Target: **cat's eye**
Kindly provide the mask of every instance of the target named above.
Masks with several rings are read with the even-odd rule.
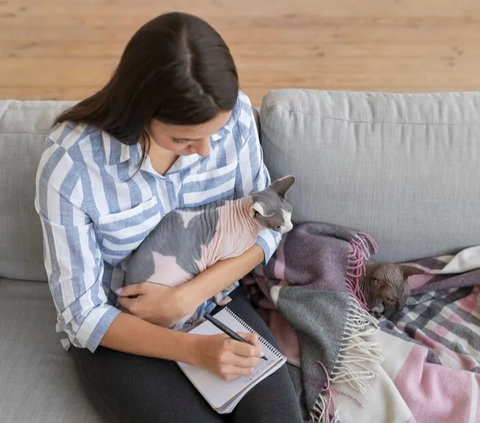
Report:
[[[279,226],[276,227],[276,230],[280,230],[281,228],[280,224]]]

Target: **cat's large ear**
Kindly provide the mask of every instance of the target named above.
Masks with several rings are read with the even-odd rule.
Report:
[[[262,216],[265,217],[266,215],[263,205],[259,202],[255,202],[252,207],[254,213],[257,213]]]
[[[281,197],[284,198],[286,193],[290,187],[294,184],[295,180],[295,176],[289,175],[284,177],[277,180],[270,185],[270,188],[275,192]]]
[[[406,278],[410,277],[411,276],[425,273],[425,271],[416,267],[408,265],[399,265],[399,266],[403,273]]]

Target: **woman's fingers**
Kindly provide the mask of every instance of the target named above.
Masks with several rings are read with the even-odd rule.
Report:
[[[122,297],[118,296],[117,299],[118,304],[127,309],[128,309],[129,305],[135,301],[136,299],[137,298]]]
[[[229,350],[240,356],[247,357],[261,357],[261,350],[258,344],[258,335],[252,334],[239,333],[240,336],[250,343],[245,343],[234,340],[229,340],[230,344],[229,346]]]
[[[254,368],[258,364],[259,360],[259,356],[247,356],[237,355],[236,353],[229,351],[225,351],[220,358],[221,365],[228,365],[235,366],[241,368]]]
[[[249,375],[253,373],[254,369],[253,367],[251,368],[246,368],[230,365],[225,365],[221,370],[222,378],[225,380],[231,380],[241,376]]]
[[[238,334],[247,341],[248,341],[248,343],[252,345],[257,346],[259,345],[259,338],[258,334],[254,333],[240,333],[242,334]]]
[[[147,288],[144,283],[139,283],[125,286],[122,288],[116,291],[117,295],[117,301],[120,306],[128,312],[132,314],[136,314],[139,300],[141,296],[146,294]]]
[[[211,371],[226,380],[230,380],[239,376],[251,374],[259,363],[260,351],[259,347],[247,343],[234,340],[224,334],[208,335],[191,335],[194,337],[195,355],[198,360],[197,365]]]
[[[138,301],[138,298],[120,297],[120,295],[117,299],[118,305],[119,303],[121,307],[126,310],[130,313],[132,313],[132,309],[134,305],[135,301]]]
[[[138,296],[146,293],[146,290],[147,286],[143,283],[139,283],[137,284],[127,285],[122,288],[116,291],[117,296],[120,297]]]

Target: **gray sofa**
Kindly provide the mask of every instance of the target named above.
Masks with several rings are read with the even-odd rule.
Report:
[[[273,179],[288,174],[295,174],[298,180],[288,196],[294,207],[294,222],[323,221],[340,224],[370,233],[379,243],[378,261],[399,261],[459,251],[463,247],[480,244],[480,93],[404,94],[325,92],[302,90],[282,90],[268,93],[260,110],[260,129],[265,161]],[[54,331],[55,315],[43,266],[41,229],[33,205],[36,170],[46,134],[54,117],[71,103],[0,101],[0,423],[100,423],[104,419],[88,400],[88,394],[79,382],[70,356],[62,348]]]

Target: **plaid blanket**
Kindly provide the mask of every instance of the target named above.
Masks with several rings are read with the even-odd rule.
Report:
[[[468,255],[473,249],[464,250],[455,256],[438,257],[419,260],[409,263],[425,270],[427,274],[411,277],[409,281],[413,295],[408,299],[406,307],[401,311],[388,314],[379,322],[383,332],[403,341],[403,354],[400,350],[394,351],[390,359],[403,364],[398,372],[391,375],[396,387],[412,413],[411,421],[426,422],[480,422],[480,269],[480,250],[475,246],[476,255],[469,257],[476,260],[476,264],[467,266],[459,257]],[[386,344],[382,351],[390,350]],[[418,398],[424,398],[429,400],[420,402]]]
[[[472,270],[468,272],[461,272],[461,267],[450,271],[460,273],[434,275],[433,272],[443,269],[453,260],[455,256],[448,256],[413,261],[412,264],[426,271],[424,275],[411,277],[409,281],[412,288],[412,295],[408,300],[406,306],[402,311],[389,314],[385,317],[392,323],[382,320],[381,324],[386,330],[391,330],[392,324],[409,338],[418,341],[430,349],[430,359],[436,363],[480,373],[480,270]]]
[[[291,232],[283,241],[274,259],[266,268],[260,266],[245,282],[252,301],[277,338],[281,349],[289,358],[289,363],[301,368],[290,367],[301,402],[307,411],[306,420],[325,422],[332,421],[382,423],[418,422],[423,423],[480,422],[480,246],[467,249],[456,255],[423,259],[407,263],[423,269],[427,273],[410,277],[412,294],[403,310],[385,315],[378,323],[381,331],[361,312],[362,301],[356,286],[359,262],[363,267],[369,251],[375,251],[375,243],[368,236],[347,230],[340,239],[349,239],[350,251],[332,249],[304,236],[307,231],[320,239],[341,233],[343,229],[308,224]],[[316,300],[316,289],[335,289],[320,282],[320,286],[310,287],[312,276],[322,280],[329,262],[338,262],[336,254],[346,254],[349,265],[344,277],[336,276],[340,291],[347,292],[359,315],[349,313],[344,321],[341,316],[347,310],[346,303],[336,310],[335,305]],[[310,269],[313,261],[317,261],[316,271],[309,271],[309,283],[302,287],[308,293],[286,315],[275,291],[280,286],[287,288],[299,283],[301,274],[298,270],[306,265]],[[335,330],[322,340],[318,339],[305,348],[304,339],[312,340],[309,327],[300,323],[312,311],[318,327],[339,327],[342,321],[345,329],[354,325],[356,329],[340,338],[335,336]],[[316,365],[325,371],[309,374]],[[292,267],[297,269],[293,280],[288,270]],[[334,349],[339,342],[344,348]],[[355,353],[346,355],[350,347]],[[326,307],[323,314],[317,310]],[[304,370],[305,359],[309,363]],[[333,343],[328,341],[333,334]],[[301,311],[301,303],[306,307]]]
[[[335,385],[342,383],[347,384],[361,394],[367,387],[369,379],[376,377],[367,364],[381,362],[381,357],[376,347],[363,338],[379,330],[374,318],[367,313],[359,300],[359,278],[371,252],[376,250],[375,242],[367,235],[337,226],[322,224],[303,224],[296,227],[284,237],[275,255],[266,266],[260,266],[248,277],[243,280],[243,285],[249,288],[249,297],[268,324],[289,362],[301,367],[299,378],[294,382],[297,387],[301,385],[304,413],[312,422],[337,422],[338,414],[332,395]]]
[[[457,255],[422,259],[409,263],[425,270],[426,274],[409,277],[412,294],[403,310],[385,315],[379,322],[381,331],[369,338],[369,342],[376,342],[386,359],[374,369],[378,376],[370,391],[364,394],[361,405],[333,392],[338,405],[342,407],[342,417],[346,422],[359,420],[374,423],[397,422],[444,423],[480,422],[480,272],[480,248],[474,247],[461,251]],[[344,392],[351,394],[348,388]]]

